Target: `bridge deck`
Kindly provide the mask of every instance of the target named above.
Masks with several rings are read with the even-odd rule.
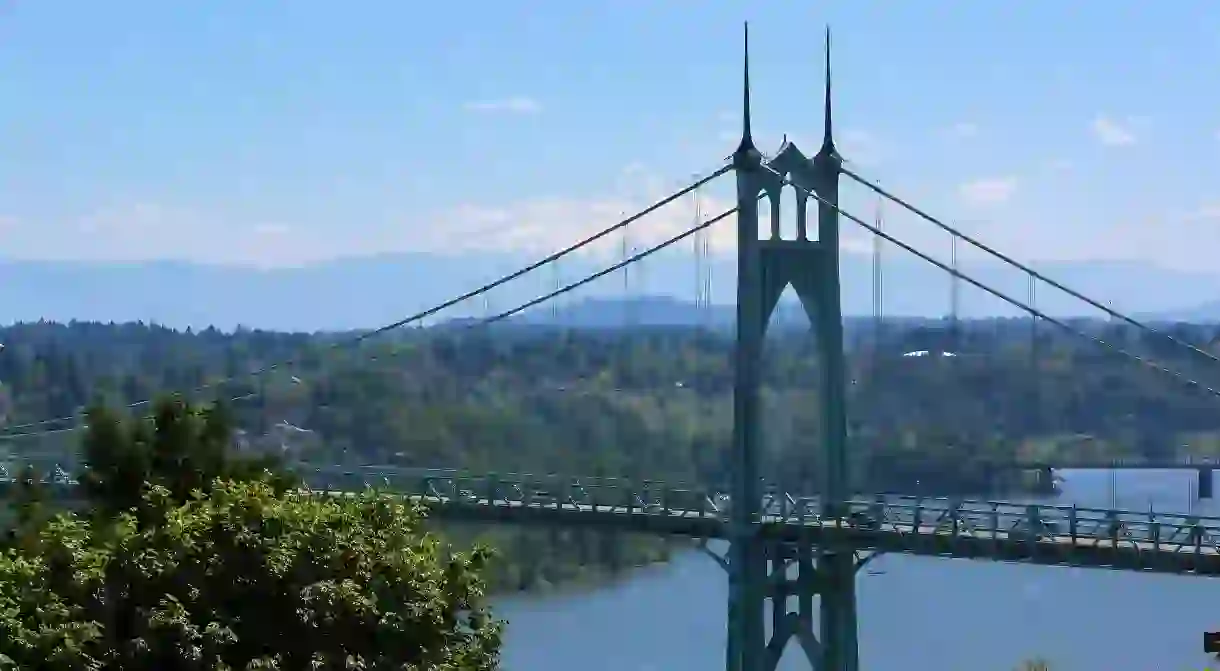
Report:
[[[1156,572],[1220,575],[1220,518],[1168,513],[1097,509],[1072,506],[1027,505],[1004,502],[893,497],[851,501],[845,517],[832,519],[821,516],[817,499],[772,492],[762,502],[757,532],[778,542],[805,543],[821,546],[849,545],[859,549],[891,553]],[[476,477],[450,476],[425,478],[400,492],[429,509],[436,518],[506,523],[592,527],[713,539],[728,537],[728,499],[697,489],[673,488],[657,483],[632,484],[619,480],[580,479],[557,476],[512,476]]]
[[[802,520],[766,514],[761,518],[760,533],[777,541],[823,545],[850,545],[862,550],[930,556],[966,558],[1070,566],[1209,575],[1220,575],[1220,550],[1211,539],[1171,527],[1168,539],[1140,540],[1129,527],[1115,538],[1095,533],[1025,533],[1023,529],[972,528],[962,519],[956,531],[951,524],[915,524],[887,521],[875,524],[814,518]],[[434,510],[433,517],[474,521],[593,527],[704,538],[727,538],[727,520],[701,511],[675,510],[663,511],[629,507],[555,505],[551,503],[512,501],[461,501],[436,497],[414,496],[410,498]],[[873,504],[856,502],[857,508]],[[945,512],[929,508],[926,512]]]
[[[1220,517],[1061,506],[1015,504],[1010,502],[900,497],[850,501],[843,519],[823,518],[817,498],[771,492],[761,501],[758,533],[780,542],[828,546],[845,545],[878,552],[1171,573],[1220,575]],[[705,489],[612,479],[522,475],[475,475],[453,470],[411,469],[389,474],[378,484],[430,509],[432,516],[447,519],[541,525],[593,527],[710,539],[728,537],[729,500]],[[351,495],[367,481],[368,473],[343,473],[337,480],[317,474],[315,492],[330,495]],[[77,492],[74,483],[62,484],[60,495],[70,498]]]

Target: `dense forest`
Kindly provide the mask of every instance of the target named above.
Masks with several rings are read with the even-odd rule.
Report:
[[[591,330],[525,325],[410,329],[346,347],[353,334],[290,334],[254,330],[181,332],[142,324],[32,323],[0,328],[0,457],[12,464],[29,460],[75,468],[77,420],[23,427],[32,422],[75,415],[94,400],[124,406],[169,391],[195,390],[194,399],[231,398],[243,445],[311,464],[388,465],[643,478],[726,486],[732,411],[732,342],[728,334],[681,327]],[[1127,455],[1220,454],[1220,398],[1045,324],[1035,329],[1027,319],[945,323],[854,324],[849,331],[850,440],[857,489],[928,494],[976,493],[1020,483],[1002,464],[1066,454]],[[818,466],[818,365],[809,336],[785,329],[768,342],[764,376],[765,476],[779,486],[812,494]],[[1215,388],[1219,364],[1170,342],[1113,324],[1081,321],[1077,327]],[[502,530],[453,530],[465,536],[483,535],[504,548],[586,546],[539,532],[509,536]],[[537,566],[523,579],[519,565],[499,577],[504,584],[525,584],[540,572],[567,580],[574,566],[597,563],[573,549],[566,560]],[[615,562],[624,565],[663,558],[667,548],[632,538]],[[1171,325],[1175,336],[1208,349],[1217,335],[1211,326]],[[295,362],[256,377],[248,374],[287,359]]]

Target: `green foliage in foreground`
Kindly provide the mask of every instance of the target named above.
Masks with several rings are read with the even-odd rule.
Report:
[[[40,530],[31,549],[7,551],[0,562],[0,668],[157,670],[198,669],[492,669],[497,667],[501,628],[483,609],[484,585],[479,575],[489,555],[483,550],[451,555],[435,536],[420,532],[420,512],[391,499],[370,494],[354,499],[322,499],[275,492],[267,483],[217,483],[209,495],[178,505],[164,486],[151,489],[144,499],[142,521],[127,513],[108,523],[62,514]]]
[[[165,399],[155,405],[152,419],[126,422],[103,410],[92,411],[84,445],[89,467],[81,475],[81,512],[62,511],[53,518],[36,480],[29,472],[8,492],[16,508],[0,563],[0,669],[124,670],[337,669],[485,670],[497,667],[501,626],[487,614],[482,573],[491,554],[478,546],[469,553],[455,553],[424,527],[423,511],[373,491],[350,497],[311,496],[298,490],[273,459],[255,458],[233,451],[233,429],[222,407],[193,407],[179,399]]]
[[[142,507],[143,491],[150,484],[165,488],[167,496],[176,503],[186,503],[197,492],[209,493],[214,481],[241,481],[264,480],[282,492],[297,484],[278,460],[269,455],[242,455],[232,451],[234,426],[226,406],[220,404],[194,407],[172,396],[156,403],[151,421],[131,421],[103,407],[95,407],[87,413],[89,429],[84,436],[82,453],[87,467],[78,479],[95,513],[110,515]]]

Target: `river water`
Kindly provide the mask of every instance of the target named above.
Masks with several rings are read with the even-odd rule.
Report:
[[[861,668],[870,671],[1010,671],[1023,659],[1037,656],[1050,660],[1053,671],[1201,671],[1220,667],[1202,652],[1202,632],[1220,629],[1220,579],[889,555],[874,560],[858,577]],[[723,668],[727,580],[718,564],[694,551],[677,555],[670,564],[641,569],[616,583],[585,591],[515,596],[496,602],[496,615],[509,621],[503,653],[506,671],[704,671]],[[1137,510],[1188,511],[1193,471],[1065,471],[1064,491],[1055,503],[1103,507],[1116,500],[1120,507]],[[790,643],[779,668],[794,671],[809,668],[797,644]],[[1198,514],[1220,515],[1220,502],[1194,502]]]

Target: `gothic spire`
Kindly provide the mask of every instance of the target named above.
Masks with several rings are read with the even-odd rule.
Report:
[[[831,55],[831,48],[830,29],[827,25],[825,32],[825,72],[824,105],[824,134],[821,152],[829,154],[835,152],[833,133],[832,98]]]
[[[742,153],[756,151],[752,137],[751,120],[750,97],[749,64],[748,21],[744,26],[744,55],[743,86],[742,137],[736,153]]]

